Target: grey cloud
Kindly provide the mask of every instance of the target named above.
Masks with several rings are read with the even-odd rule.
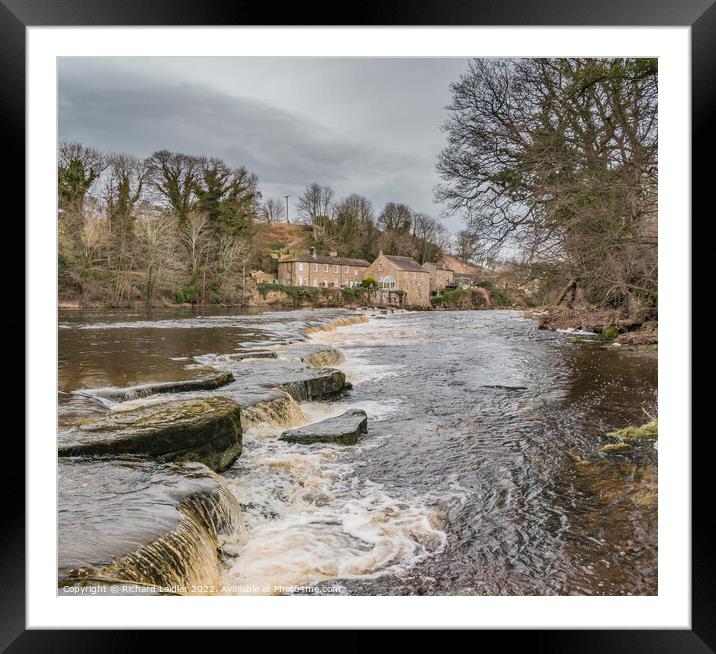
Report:
[[[437,180],[434,171],[435,145],[425,145],[422,134],[428,130],[438,130],[438,124],[422,124],[414,118],[416,138],[401,140],[399,144],[383,142],[380,132],[370,128],[361,131],[361,112],[356,111],[356,124],[342,131],[324,124],[331,121],[323,102],[315,117],[291,110],[290,98],[281,106],[245,94],[238,95],[235,88],[218,88],[216,83],[200,84],[161,74],[148,64],[144,73],[126,69],[111,59],[64,59],[59,64],[59,131],[61,140],[78,140],[102,150],[128,152],[143,156],[162,148],[190,153],[221,157],[232,165],[244,165],[258,175],[264,195],[298,195],[305,185],[314,181],[333,186],[339,196],[357,192],[369,197],[378,208],[387,200],[404,201],[418,209],[437,215],[439,208],[432,204],[432,188]],[[381,97],[377,96],[365,101],[380,103]]]

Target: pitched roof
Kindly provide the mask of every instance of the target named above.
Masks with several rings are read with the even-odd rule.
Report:
[[[429,272],[430,270],[434,269],[437,271],[441,271],[453,273],[453,270],[442,265],[437,264],[433,262],[426,262],[422,264],[423,268]]]
[[[386,255],[382,255],[401,270],[425,273],[428,272],[414,260],[411,258],[402,256]]]
[[[337,257],[333,257],[320,255],[313,256],[306,254],[304,255],[296,255],[280,260],[279,263],[294,262],[302,262],[352,266],[367,267],[370,265],[368,261],[361,259]]]

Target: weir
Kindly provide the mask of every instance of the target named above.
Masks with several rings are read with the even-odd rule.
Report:
[[[155,395],[197,391],[212,390],[222,387],[234,381],[233,375],[229,372],[220,372],[203,376],[197,379],[146,384],[120,388],[80,389],[74,391],[75,394],[96,399],[106,404],[122,403],[127,401],[149,397]]]
[[[217,554],[222,538],[240,539],[244,528],[239,503],[219,476],[200,463],[161,464],[132,460],[73,459],[60,459],[59,474],[59,490],[61,505],[59,516],[59,587],[94,583],[101,579],[104,585],[133,582],[164,587],[183,586],[186,593],[199,592],[190,587],[218,584],[221,566]]]
[[[258,350],[226,355],[203,355],[196,360],[216,371],[193,380],[144,384],[121,388],[80,389],[73,394],[96,399],[112,410],[102,417],[82,420],[60,432],[59,497],[60,556],[59,587],[131,584],[159,587],[159,592],[198,593],[217,592],[224,570],[219,554],[225,541],[236,547],[244,538],[245,530],[238,501],[219,476],[197,460],[222,471],[241,453],[241,432],[262,423],[286,429],[307,423],[299,402],[335,396],[346,387],[344,373],[329,367],[344,360],[338,349],[302,345],[308,334],[368,321],[365,315],[335,319],[297,331],[285,350]],[[217,421],[206,422],[202,406],[212,407],[235,406],[235,420],[225,453],[221,434],[204,444],[202,434]],[[146,399],[158,395],[172,396],[160,400]],[[208,392],[219,388],[223,398]],[[174,458],[185,462],[169,463]]]
[[[343,327],[368,322],[368,317],[364,315],[360,315],[358,316],[349,316],[333,320],[315,325],[311,325],[305,328],[302,332],[306,335],[322,331],[332,331],[339,327]]]
[[[301,424],[305,421],[305,417],[299,405],[293,397],[287,396],[261,402],[245,408],[242,412],[241,417],[241,426],[244,431],[251,427],[255,426],[262,423],[268,423],[274,426],[281,427],[291,427]]]

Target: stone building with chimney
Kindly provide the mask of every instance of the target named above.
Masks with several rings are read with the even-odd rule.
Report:
[[[316,255],[315,248],[311,248],[308,254],[297,254],[279,260],[277,278],[280,283],[287,286],[307,286],[329,288],[341,288],[359,286],[366,275],[369,264],[366,260],[360,259],[337,257],[335,252],[331,252],[329,256]]]
[[[409,257],[386,255],[381,251],[378,256],[370,265],[365,272],[365,276],[375,279],[380,289],[389,290],[398,290],[405,292],[404,306],[429,308],[431,306],[430,299],[430,273],[414,260]]]

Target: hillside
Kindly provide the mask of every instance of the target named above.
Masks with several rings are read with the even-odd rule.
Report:
[[[289,247],[292,249],[301,249],[304,245],[303,241],[312,234],[310,226],[303,224],[290,224],[282,222],[269,222],[267,223],[259,223],[255,237],[255,244],[262,249],[277,249]]]
[[[475,265],[463,262],[455,256],[444,254],[442,261],[442,265],[460,275],[476,275],[485,274],[485,270]]]

